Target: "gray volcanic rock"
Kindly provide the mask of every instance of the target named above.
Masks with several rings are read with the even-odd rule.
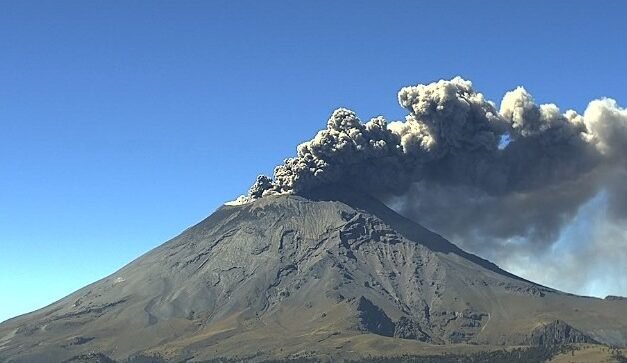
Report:
[[[536,328],[529,337],[528,343],[532,345],[557,345],[567,343],[598,343],[592,338],[583,333],[560,320],[556,320],[554,321]]]
[[[474,255],[465,252],[438,235],[401,216],[374,199],[336,187],[303,196],[286,195],[266,197],[249,204],[222,207],[206,219],[112,274],[42,309],[0,324],[0,362],[56,362],[99,352],[118,360],[137,354],[158,354],[172,360],[257,356],[268,357],[390,355],[434,349],[433,344],[467,343],[516,345],[545,342],[550,337],[553,343],[591,340],[623,347],[627,342],[627,302],[618,300],[606,300],[570,295],[521,279]],[[546,328],[545,324],[561,321]]]
[[[394,327],[394,337],[406,339],[414,339],[425,342],[430,340],[430,337],[422,331],[418,323],[404,316],[402,316],[396,323]]]
[[[354,307],[356,311],[360,330],[374,333],[385,336],[393,336],[395,329],[395,325],[391,319],[386,314],[383,310],[366,298],[361,295],[354,303]]]

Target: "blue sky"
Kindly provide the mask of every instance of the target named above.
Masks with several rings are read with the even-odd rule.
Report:
[[[627,100],[625,61],[627,54],[624,1],[528,1],[523,3],[440,1],[227,1],[26,1],[0,2],[0,320],[38,308],[110,273],[210,214],[220,204],[245,192],[257,173],[267,173],[324,125],[331,111],[340,105],[354,109],[363,119],[381,114],[392,120],[405,116],[395,99],[399,87],[460,75],[470,79],[488,98],[499,101],[505,91],[522,84],[539,100],[582,111],[590,99],[606,96],[616,98],[623,106]]]

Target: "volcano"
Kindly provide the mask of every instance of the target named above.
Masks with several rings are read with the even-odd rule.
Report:
[[[368,355],[389,356],[422,352],[475,351],[483,346],[509,346],[572,343],[599,343],[617,346],[627,346],[627,300],[618,298],[602,299],[571,295],[522,279],[477,256],[467,253],[437,234],[401,216],[370,196],[338,187],[315,191],[306,196],[288,195],[269,196],[243,205],[223,205],[206,219],[110,275],[42,309],[0,323],[0,362],[58,362],[89,353],[99,353],[118,360],[139,354],[157,354],[167,360],[207,360],[219,357],[356,357]]]

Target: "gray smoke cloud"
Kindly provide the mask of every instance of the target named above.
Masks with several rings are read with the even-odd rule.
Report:
[[[595,293],[596,287],[588,284],[601,276],[603,261],[613,261],[615,266],[627,266],[626,242],[627,210],[627,110],[620,108],[614,100],[603,99],[591,101],[582,116],[571,109],[563,112],[554,104],[537,104],[522,86],[506,93],[498,107],[474,89],[472,83],[459,77],[428,84],[402,88],[398,94],[399,104],[409,112],[403,121],[389,122],[378,116],[363,124],[353,111],[342,109],[334,111],[326,125],[313,139],[298,146],[296,155],[275,168],[273,177],[260,176],[242,201],[250,201],[268,195],[284,193],[302,194],[327,184],[342,184],[361,189],[377,196],[401,213],[440,233],[464,247],[526,277],[579,293]],[[618,267],[613,282],[605,278],[601,284],[617,287],[627,295],[627,267]],[[569,233],[575,224],[589,226],[586,233]]]

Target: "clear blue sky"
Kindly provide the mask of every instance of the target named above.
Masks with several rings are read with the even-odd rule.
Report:
[[[454,1],[21,1],[0,1],[0,321],[43,306],[115,270],[210,214],[221,203],[244,193],[258,172],[270,173],[275,164],[294,153],[296,144],[311,137],[325,122],[331,111],[340,105],[352,108],[364,119],[381,114],[393,120],[405,116],[395,99],[399,87],[459,75],[469,78],[487,97],[499,101],[504,92],[522,83],[541,102],[552,102],[582,111],[589,100],[603,96],[615,97],[624,106],[627,98],[625,1],[528,1],[524,2]]]

